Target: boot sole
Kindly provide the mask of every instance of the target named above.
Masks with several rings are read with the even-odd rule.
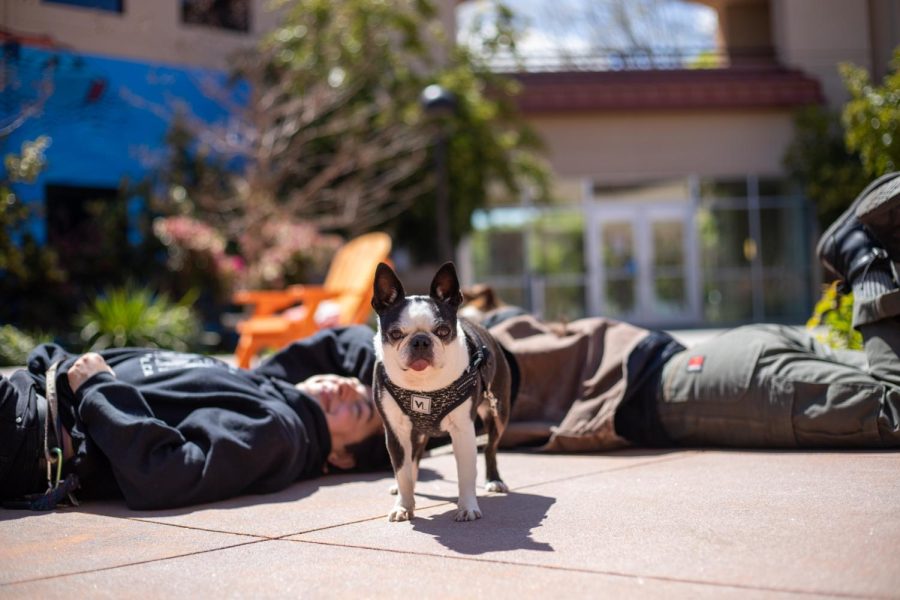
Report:
[[[843,276],[829,262],[824,259],[824,254],[825,246],[838,228],[844,224],[847,220],[854,218],[858,218],[857,211],[875,190],[900,177],[900,173],[890,173],[880,177],[868,185],[856,198],[847,210],[829,226],[820,238],[816,250],[817,255],[825,268],[838,279],[843,280]],[[889,205],[886,200],[877,204],[878,207],[882,207]],[[867,211],[867,215],[872,215],[872,211]],[[900,180],[894,183],[900,184]]]

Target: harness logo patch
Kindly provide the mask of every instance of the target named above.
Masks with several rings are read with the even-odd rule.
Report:
[[[427,397],[412,395],[410,401],[411,409],[415,412],[428,415],[431,415],[431,399]]]
[[[701,355],[696,355],[690,357],[687,364],[686,371],[689,372],[698,372],[702,371],[704,363],[705,356]]]

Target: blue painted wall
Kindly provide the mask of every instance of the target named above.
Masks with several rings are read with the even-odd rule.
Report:
[[[22,142],[45,134],[53,139],[47,153],[48,166],[33,185],[14,185],[14,190],[21,199],[39,208],[43,206],[45,186],[49,184],[76,186],[117,188],[123,180],[138,181],[148,176],[163,163],[166,151],[164,139],[172,118],[180,105],[187,107],[194,116],[210,123],[228,117],[225,108],[205,94],[203,88],[211,84],[223,90],[224,74],[210,70],[180,67],[80,54],[62,50],[6,45],[0,66],[8,83],[0,93],[0,130],[12,125],[12,120],[40,96],[42,82],[51,82],[52,92],[43,104],[41,112],[27,119],[0,142],[2,154],[19,151]],[[47,235],[40,212],[30,225],[33,235],[42,242]]]

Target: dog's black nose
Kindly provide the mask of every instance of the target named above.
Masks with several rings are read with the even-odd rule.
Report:
[[[423,333],[415,334],[410,341],[410,344],[413,349],[422,350],[430,348],[432,345],[432,340],[428,335]]]

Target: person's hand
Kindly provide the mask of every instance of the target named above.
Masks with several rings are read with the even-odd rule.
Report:
[[[83,355],[78,358],[69,369],[67,373],[68,381],[71,389],[74,394],[83,384],[95,374],[106,371],[112,374],[113,370],[99,354],[91,352]]]

